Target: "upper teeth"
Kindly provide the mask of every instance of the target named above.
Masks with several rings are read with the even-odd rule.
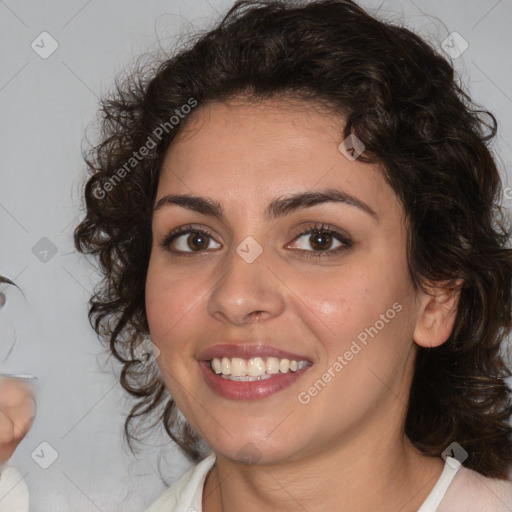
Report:
[[[210,364],[213,371],[217,374],[221,374],[226,376],[245,377],[245,376],[256,377],[262,376],[266,374],[288,373],[290,371],[294,372],[307,366],[308,361],[304,360],[300,361],[285,359],[280,359],[276,357],[269,357],[265,359],[258,357],[247,360],[235,357],[233,358],[224,357],[222,358],[215,358],[211,360]]]

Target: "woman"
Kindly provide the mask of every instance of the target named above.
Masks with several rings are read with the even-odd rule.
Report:
[[[457,83],[450,63],[407,29],[379,22],[350,0],[299,2],[277,1],[236,3],[220,24],[156,67],[150,74],[133,74],[104,105],[103,139],[87,158],[92,174],[85,188],[87,215],[74,233],[77,249],[97,255],[104,277],[102,289],[91,299],[90,319],[123,367],[121,383],[137,400],[126,422],[129,436],[131,421],[156,413],[170,436],[197,465],[155,502],[149,511],[200,510],[207,512],[244,510],[451,511],[483,510],[504,511],[512,508],[512,487],[508,479],[512,459],[510,391],[504,380],[510,374],[499,348],[511,325],[511,254],[499,210],[500,177],[487,145],[497,130],[493,115],[477,109]]]

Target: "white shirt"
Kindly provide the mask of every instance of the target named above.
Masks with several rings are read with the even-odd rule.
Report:
[[[14,466],[7,466],[0,471],[0,512],[29,512],[29,494],[27,485],[19,471]]]
[[[462,467],[460,463],[451,457],[447,457],[442,474],[427,498],[417,512],[512,512],[512,482],[489,478],[469,469]],[[168,488],[150,507],[146,512],[202,512],[202,495],[206,476],[215,463],[216,455],[212,453],[192,468],[183,476]]]

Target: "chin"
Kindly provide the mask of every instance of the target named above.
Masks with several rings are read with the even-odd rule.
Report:
[[[217,442],[212,448],[215,453],[230,460],[247,466],[262,465],[274,465],[291,460],[297,456],[297,449],[291,446],[284,446],[285,440],[276,440],[271,443],[266,440],[251,440],[250,438],[240,439],[231,439],[228,445],[219,446]]]

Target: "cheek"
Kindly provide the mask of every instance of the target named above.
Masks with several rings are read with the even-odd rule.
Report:
[[[160,349],[160,354],[156,361],[167,387],[177,402],[183,400],[181,383],[188,381],[187,370],[182,363],[190,333],[190,325],[189,320],[192,316],[194,306],[198,301],[198,295],[190,284],[190,279],[178,279],[166,276],[165,267],[154,260],[150,262],[147,275],[145,296],[147,320],[152,341]]]
[[[192,285],[193,280],[173,277],[169,277],[169,273],[165,271],[165,267],[156,258],[151,260],[148,269],[146,281],[145,300],[148,323],[152,337],[156,343],[164,345],[166,340],[176,338],[173,334],[179,327],[180,323],[189,313],[200,297]]]
[[[378,314],[387,300],[387,293],[378,294],[375,289],[376,283],[372,276],[367,272],[359,272],[353,267],[347,268],[322,277],[314,276],[307,277],[303,274],[297,277],[293,288],[298,299],[296,303],[300,311],[299,316],[305,319],[320,337],[341,339],[353,334],[356,329]]]
[[[379,339],[388,338],[392,344],[407,339],[407,328],[404,324],[405,314],[404,310],[412,293],[407,278],[407,273],[396,260],[387,262],[379,261],[378,265],[369,261],[361,263],[360,267],[348,266],[323,277],[307,277],[303,274],[295,279],[293,289],[298,299],[294,301],[297,310],[296,315],[316,337],[320,340],[330,359],[345,351],[351,344],[353,340],[373,339],[378,333]],[[389,348],[389,344],[381,345]]]
[[[303,284],[303,302],[297,301],[298,315],[308,331],[319,341],[320,355],[316,369],[302,384],[300,399],[316,400],[317,408],[337,401],[345,406],[337,412],[330,412],[333,422],[331,426],[347,421],[346,412],[350,410],[354,417],[360,417],[375,406],[382,397],[389,393],[388,388],[397,389],[409,357],[412,332],[408,314],[409,308],[407,287],[395,280],[393,284],[390,276],[381,271],[373,273],[366,271],[356,273],[352,267],[351,275],[340,273],[338,277],[331,276],[327,284],[321,286],[313,281]],[[326,391],[319,392],[319,381],[326,383]]]

